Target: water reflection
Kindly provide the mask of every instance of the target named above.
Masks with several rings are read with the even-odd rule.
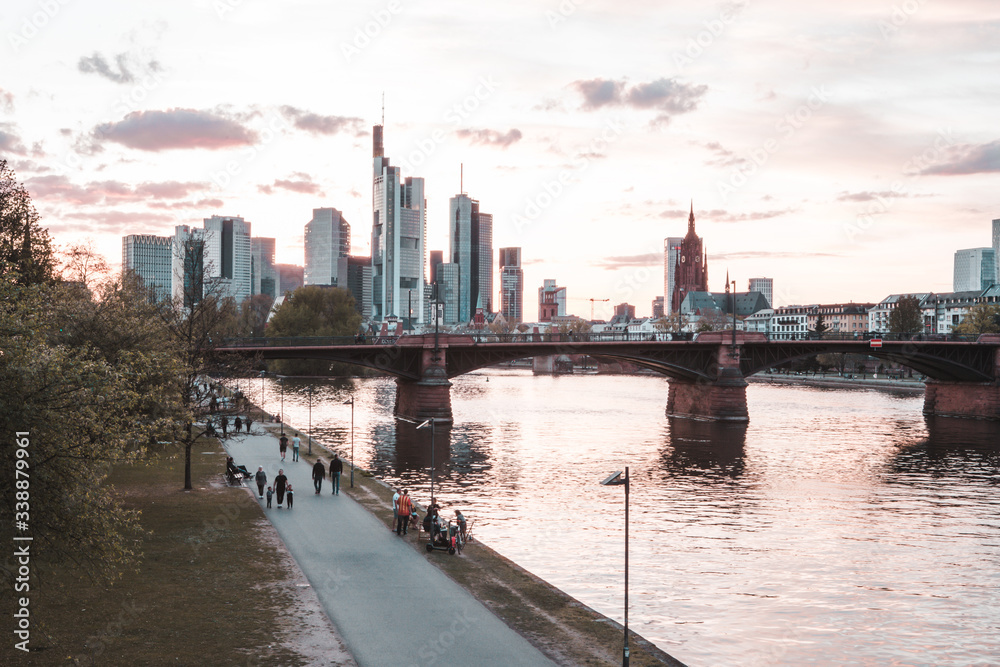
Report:
[[[666,440],[668,444],[661,457],[661,467],[666,477],[687,476],[736,479],[744,473],[747,424],[724,424],[681,418],[669,418]]]

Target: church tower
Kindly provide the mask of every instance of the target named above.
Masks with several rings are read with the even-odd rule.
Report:
[[[687,233],[682,242],[675,269],[674,291],[671,297],[671,312],[676,312],[680,310],[680,306],[687,294],[694,291],[707,292],[707,253],[703,247],[703,240],[697,236],[695,229],[695,220],[692,200]]]

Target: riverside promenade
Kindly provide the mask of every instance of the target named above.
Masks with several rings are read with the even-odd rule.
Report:
[[[270,510],[260,498],[261,506],[315,591],[320,602],[359,665],[406,667],[420,665],[553,665],[551,661],[413,548],[410,537],[399,537],[343,491],[333,496],[328,474],[320,496],[314,493],[311,464],[305,461],[293,462],[291,445],[284,462],[280,459],[277,437],[259,423],[254,425],[254,435],[231,438],[223,442],[230,456],[253,472],[263,465],[270,486],[281,468],[295,490],[294,509],[277,508],[276,497]],[[258,498],[255,482],[248,480],[254,499]],[[341,480],[349,485],[349,474]]]

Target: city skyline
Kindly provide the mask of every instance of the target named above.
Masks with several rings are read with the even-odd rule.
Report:
[[[126,234],[170,235],[176,225],[194,226],[215,214],[252,220],[256,236],[277,238],[276,263],[303,263],[301,224],[312,208],[335,207],[354,223],[356,254],[369,255],[371,126],[381,122],[383,91],[387,152],[404,177],[426,181],[427,250],[447,249],[447,201],[458,189],[462,162],[465,184],[494,214],[494,247],[522,247],[524,283],[530,290],[552,275],[570,288],[568,311],[585,314],[591,298],[638,304],[641,310],[663,291],[663,239],[682,235],[691,197],[712,268],[709,287],[719,291],[726,270],[740,285],[754,275],[775,278],[775,304],[878,301],[889,293],[950,291],[955,250],[991,246],[990,222],[1000,216],[993,183],[1000,168],[1000,144],[991,119],[1000,8],[985,1],[874,6],[858,1],[805,9],[784,1],[663,7],[656,3],[515,3],[472,9],[455,4],[326,7],[303,2],[281,9],[227,0],[161,8],[57,4],[39,21],[40,4],[18,0],[3,15],[6,57],[0,93],[0,149],[31,193],[57,244],[90,240],[114,264]],[[276,47],[265,52],[254,46],[264,40]]]

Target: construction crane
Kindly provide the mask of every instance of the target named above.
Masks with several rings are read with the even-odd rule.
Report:
[[[591,321],[594,321],[594,302],[609,302],[609,299],[598,299],[590,298],[589,300],[591,303]]]

